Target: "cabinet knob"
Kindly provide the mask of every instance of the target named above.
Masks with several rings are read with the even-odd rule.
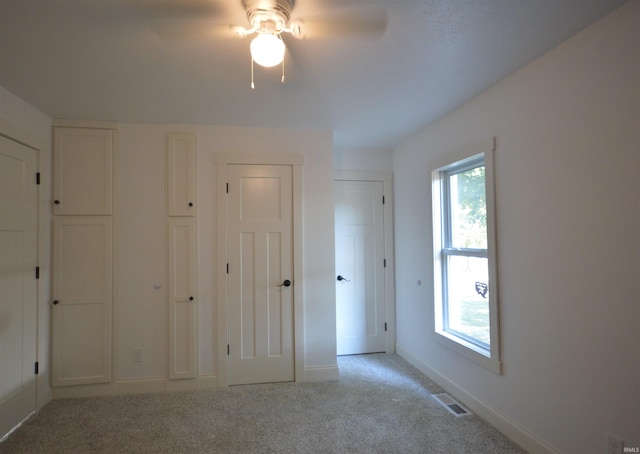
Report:
[[[194,299],[193,295],[192,297],[191,295],[189,298],[190,301],[193,301]]]
[[[189,207],[193,207],[193,203],[191,202],[189,202],[188,205]]]
[[[52,301],[53,306],[54,305],[56,305],[60,302],[57,300],[56,300]]]
[[[54,199],[54,204],[59,205],[60,203],[60,201],[56,199],[55,201]]]

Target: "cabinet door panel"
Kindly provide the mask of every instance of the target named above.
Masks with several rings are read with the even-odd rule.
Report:
[[[196,164],[196,138],[195,134],[189,133],[167,133],[167,212],[169,216],[194,216],[196,207],[196,186],[195,182]]]
[[[67,128],[60,127],[54,129],[54,184],[53,193],[54,205],[53,211],[55,215],[108,215],[112,213],[112,168],[113,134],[111,130],[101,129]]]
[[[195,239],[195,221],[190,218],[173,219],[168,222],[169,240],[169,354],[169,379],[194,378],[196,374],[196,305],[197,299],[195,293],[196,286],[195,277],[196,256]]]
[[[111,217],[85,216],[81,217],[61,216],[54,219],[53,246],[53,356],[52,369],[54,386],[109,382],[111,365],[111,272],[112,268]]]

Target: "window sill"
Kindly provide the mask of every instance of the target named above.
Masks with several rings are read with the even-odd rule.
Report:
[[[493,359],[489,356],[490,352],[472,343],[448,333],[444,331],[433,332],[433,339],[440,344],[445,346],[457,353],[491,371],[499,375],[502,375],[502,364],[500,360]]]

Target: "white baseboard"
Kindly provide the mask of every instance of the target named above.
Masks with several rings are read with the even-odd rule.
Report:
[[[50,387],[46,392],[38,394],[36,404],[36,411],[39,411],[41,409],[51,401],[53,400],[53,396]]]
[[[339,370],[337,366],[312,366],[310,367],[305,367],[304,372],[304,381],[307,382],[321,381],[332,380],[337,380],[339,377]]]
[[[57,387],[52,390],[54,399],[78,397],[88,397],[154,393],[176,391],[187,391],[201,389],[218,388],[217,376],[213,375],[208,375],[192,379],[170,380],[163,378],[151,378],[131,380],[122,380],[104,384],[81,385],[77,385],[65,387]]]
[[[79,385],[52,388],[52,399],[83,397],[90,397],[135,394],[156,393],[172,391],[185,391],[218,387],[217,375],[209,375],[191,379],[171,380],[161,377],[130,380],[120,380],[109,383],[101,384]],[[338,366],[312,366],[304,369],[303,381],[310,382],[317,381],[334,380],[339,378]]]
[[[443,388],[455,398],[459,400],[473,412],[488,422],[502,433],[527,451],[543,454],[559,454],[559,451],[555,449],[512,419],[491,407],[483,401],[462,388],[450,378],[445,376],[417,357],[401,345],[397,343],[396,348],[397,354],[402,357],[432,380]]]

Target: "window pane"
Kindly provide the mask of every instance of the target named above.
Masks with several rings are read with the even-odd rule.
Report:
[[[488,286],[488,259],[462,256],[448,256],[447,281],[448,304],[446,308],[448,324],[444,330],[454,330],[487,345],[490,343],[489,299]]]
[[[486,204],[485,179],[485,166],[480,166],[449,176],[451,212],[451,247],[458,248],[472,248],[487,249]]]

